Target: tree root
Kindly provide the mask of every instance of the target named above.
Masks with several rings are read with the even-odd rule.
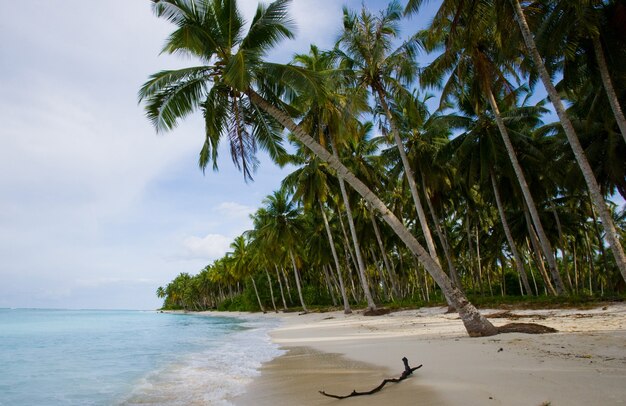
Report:
[[[358,392],[354,390],[348,395],[344,395],[344,396],[329,394],[323,391],[319,391],[319,393],[325,396],[337,399],[343,399],[356,396],[369,395],[373,394],[382,390],[384,386],[388,383],[397,383],[405,379],[409,376],[416,370],[422,367],[421,363],[419,366],[411,368],[408,363],[408,359],[404,356],[402,359],[405,369],[399,378],[391,378],[383,380],[381,384],[375,388],[369,391],[365,392]]]
[[[559,332],[556,329],[542,325],[534,323],[510,323],[496,328],[499,333],[514,333],[537,334],[541,334],[552,333]]]

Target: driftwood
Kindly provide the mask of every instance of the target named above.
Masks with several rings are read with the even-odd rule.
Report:
[[[399,378],[391,378],[383,380],[381,384],[375,388],[369,391],[365,392],[358,392],[354,390],[348,395],[344,395],[344,396],[329,394],[323,391],[319,391],[319,393],[325,396],[338,399],[343,399],[351,397],[366,395],[370,395],[375,393],[379,391],[388,383],[397,383],[405,379],[409,376],[416,370],[422,367],[421,363],[419,366],[411,368],[408,363],[408,359],[404,356],[402,359],[405,369]]]

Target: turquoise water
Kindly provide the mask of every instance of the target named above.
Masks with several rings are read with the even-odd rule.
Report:
[[[126,311],[0,309],[0,405],[208,405],[229,405],[229,399],[243,391],[245,386],[257,373],[259,365],[281,353],[269,340],[266,332],[275,326],[272,321],[259,321],[186,314],[170,314],[154,312]]]

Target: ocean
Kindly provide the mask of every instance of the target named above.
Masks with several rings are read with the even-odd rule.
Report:
[[[261,364],[281,354],[281,350],[269,340],[268,331],[277,326],[277,320],[204,316],[193,314],[174,314],[144,311],[60,310],[31,309],[0,309],[0,406],[41,405],[230,405],[230,399],[244,391],[246,385],[256,375]]]

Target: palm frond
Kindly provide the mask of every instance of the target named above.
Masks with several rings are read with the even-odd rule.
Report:
[[[203,171],[211,161],[213,165],[213,170],[218,170],[218,165],[217,160],[219,143],[225,128],[227,128],[230,113],[227,107],[228,106],[229,90],[228,88],[219,84],[215,84],[212,88],[202,106],[202,109],[205,122],[205,140],[199,156],[199,166]]]
[[[292,0],[277,0],[267,6],[260,4],[257,9],[256,14],[252,21],[248,35],[241,41],[241,48],[254,52],[260,55],[264,55],[268,50],[276,45],[284,39],[293,39],[295,26],[293,19],[288,18],[288,6]]]
[[[227,136],[229,141],[232,161],[235,165],[243,174],[246,181],[253,180],[252,174],[255,172],[259,164],[259,160],[256,156],[257,148],[256,140],[249,131],[249,121],[246,112],[245,103],[241,97],[230,97],[230,103],[231,119],[228,128]]]
[[[196,69],[190,68],[186,72],[170,71],[163,71],[152,76],[150,81],[145,84],[140,91],[140,101],[146,100],[146,115],[154,125],[157,131],[169,130],[175,127],[179,119],[184,118],[198,107],[199,102],[205,95],[207,84],[207,78],[203,69]]]

